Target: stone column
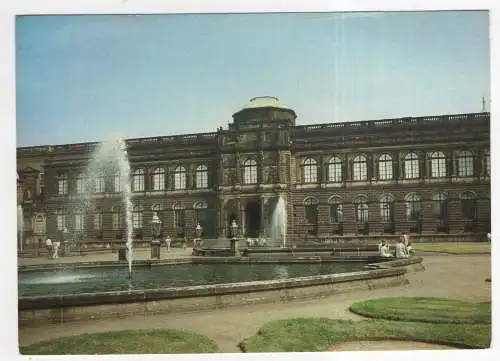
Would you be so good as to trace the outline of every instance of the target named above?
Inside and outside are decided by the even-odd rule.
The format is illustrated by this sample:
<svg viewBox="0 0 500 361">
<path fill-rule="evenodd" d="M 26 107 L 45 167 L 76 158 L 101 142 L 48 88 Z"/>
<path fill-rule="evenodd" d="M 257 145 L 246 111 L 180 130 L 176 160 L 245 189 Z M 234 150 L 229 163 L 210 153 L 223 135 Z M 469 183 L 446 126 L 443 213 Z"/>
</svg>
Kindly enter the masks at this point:
<svg viewBox="0 0 500 361">
<path fill-rule="evenodd" d="M 238 151 L 235 156 L 236 160 L 236 184 L 241 184 L 241 176 L 240 159 L 240 154 Z"/>
<path fill-rule="evenodd" d="M 224 200 L 222 196 L 219 196 L 219 198 L 217 202 L 217 231 L 217 236 L 220 238 L 224 236 L 225 222 L 225 213 Z"/>
<path fill-rule="evenodd" d="M 240 225 L 241 235 L 243 236 L 245 233 L 246 226 L 245 211 L 245 206 L 244 202 L 239 201 L 239 211 Z"/>
<path fill-rule="evenodd" d="M 266 197 L 262 196 L 260 198 L 260 233 L 263 234 L 265 230 L 265 198 Z"/>
<path fill-rule="evenodd" d="M 276 165 L 277 173 L 277 177 L 276 181 L 278 184 L 282 184 L 283 182 L 282 176 L 281 161 L 281 154 L 278 150 L 277 154 Z"/>
<path fill-rule="evenodd" d="M 224 172 L 223 155 L 221 154 L 219 155 L 218 164 L 218 172 L 217 181 L 219 186 L 223 186 L 224 184 Z"/>
<path fill-rule="evenodd" d="M 258 165 L 258 182 L 259 184 L 263 184 L 265 183 L 264 174 L 264 155 L 263 151 L 261 151 L 259 152 Z"/>
</svg>

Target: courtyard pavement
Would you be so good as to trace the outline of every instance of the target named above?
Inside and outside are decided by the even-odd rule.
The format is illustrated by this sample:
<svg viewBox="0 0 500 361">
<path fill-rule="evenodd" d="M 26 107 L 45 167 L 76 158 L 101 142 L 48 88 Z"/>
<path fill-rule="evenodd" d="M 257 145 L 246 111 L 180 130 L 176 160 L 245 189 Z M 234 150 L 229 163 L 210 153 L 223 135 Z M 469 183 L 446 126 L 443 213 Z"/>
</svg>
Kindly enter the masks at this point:
<svg viewBox="0 0 500 361">
<path fill-rule="evenodd" d="M 417 296 L 444 297 L 476 302 L 491 300 L 491 284 L 484 279 L 491 276 L 491 255 L 433 255 L 424 257 L 425 271 L 408 274 L 409 285 L 333 296 L 309 300 L 245 306 L 233 308 L 186 313 L 129 317 L 120 319 L 91 320 L 83 322 L 54 325 L 44 325 L 33 327 L 24 327 L 19 329 L 19 341 L 21 346 L 57 337 L 88 333 L 129 329 L 173 328 L 197 332 L 212 338 L 219 346 L 222 352 L 240 352 L 236 345 L 242 340 L 255 334 L 263 324 L 269 321 L 297 317 L 323 317 L 358 320 L 362 318 L 347 311 L 349 305 L 356 301 L 374 298 L 401 296 Z M 171 257 L 185 257 L 190 254 L 190 250 L 175 250 Z M 104 254 L 103 255 L 85 256 L 85 262 L 98 257 L 106 257 Z M 35 262 L 24 258 L 23 262 Z M 110 253 L 108 259 L 113 259 Z"/>
<path fill-rule="evenodd" d="M 57 259 L 50 259 L 46 256 L 34 257 L 18 257 L 18 266 L 33 265 L 56 264 L 66 264 L 88 262 L 98 262 L 117 261 L 118 257 L 117 252 L 110 251 L 103 251 L 91 253 L 80 256 L 72 256 L 60 257 Z M 192 248 L 188 248 L 184 249 L 180 248 L 174 248 L 167 252 L 165 248 L 161 248 L 160 259 L 173 259 L 191 257 Z M 135 249 L 133 252 L 133 259 L 138 260 L 150 260 L 151 252 L 149 248 L 145 248 L 143 249 Z"/>
</svg>

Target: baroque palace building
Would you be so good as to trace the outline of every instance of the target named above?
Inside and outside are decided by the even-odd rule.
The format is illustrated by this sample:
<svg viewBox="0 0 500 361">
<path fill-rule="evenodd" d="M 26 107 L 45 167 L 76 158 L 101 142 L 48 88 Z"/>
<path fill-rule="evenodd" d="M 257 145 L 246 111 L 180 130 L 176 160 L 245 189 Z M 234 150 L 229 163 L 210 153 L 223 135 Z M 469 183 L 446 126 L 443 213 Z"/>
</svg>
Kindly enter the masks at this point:
<svg viewBox="0 0 500 361">
<path fill-rule="evenodd" d="M 131 171 L 134 237 L 143 240 L 151 239 L 151 219 L 156 211 L 163 222 L 162 235 L 174 238 L 192 237 L 197 221 L 202 225 L 204 238 L 225 238 L 233 218 L 237 221 L 244 236 L 253 237 L 268 233 L 272 212 L 279 196 L 285 199 L 287 211 L 287 239 L 297 243 L 316 238 L 409 233 L 422 235 L 453 234 L 483 235 L 490 230 L 490 113 L 477 113 L 307 125 L 296 125 L 296 113 L 274 97 L 256 97 L 235 114 L 227 129 L 219 128 L 216 132 L 134 139 L 126 140 Z M 123 239 L 125 226 L 124 210 L 120 194 L 123 185 L 118 174 L 102 172 L 95 177 L 92 207 L 81 207 L 85 181 L 83 175 L 96 143 L 25 147 L 17 149 L 18 175 L 18 199 L 24 210 L 24 244 L 29 245 L 45 237 L 58 238 L 66 228 L 65 236 L 83 241 L 108 243 Z"/>
</svg>

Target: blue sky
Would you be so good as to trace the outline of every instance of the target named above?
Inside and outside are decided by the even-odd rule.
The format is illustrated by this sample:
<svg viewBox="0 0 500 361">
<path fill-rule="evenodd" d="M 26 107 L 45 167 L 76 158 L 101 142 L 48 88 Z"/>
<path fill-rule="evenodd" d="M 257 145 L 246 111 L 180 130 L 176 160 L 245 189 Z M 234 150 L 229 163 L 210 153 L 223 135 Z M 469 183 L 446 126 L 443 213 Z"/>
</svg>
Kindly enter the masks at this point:
<svg viewBox="0 0 500 361">
<path fill-rule="evenodd" d="M 117 132 L 127 138 L 212 131 L 231 122 L 231 116 L 254 96 L 265 95 L 277 96 L 297 112 L 299 124 L 306 124 L 481 111 L 481 96 L 489 100 L 490 79 L 488 12 L 456 12 L 256 14 L 210 15 L 30 16 L 16 19 L 17 146 L 97 141 Z"/>
</svg>

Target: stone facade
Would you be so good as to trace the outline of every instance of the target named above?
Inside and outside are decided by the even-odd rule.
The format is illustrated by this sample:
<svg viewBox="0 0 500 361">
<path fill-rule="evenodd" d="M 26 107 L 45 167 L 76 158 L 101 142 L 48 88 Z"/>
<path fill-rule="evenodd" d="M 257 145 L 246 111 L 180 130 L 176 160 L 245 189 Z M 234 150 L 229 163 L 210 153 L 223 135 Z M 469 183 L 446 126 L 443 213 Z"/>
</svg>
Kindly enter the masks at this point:
<svg viewBox="0 0 500 361">
<path fill-rule="evenodd" d="M 134 236 L 147 241 L 152 236 L 150 222 L 155 211 L 159 211 L 163 224 L 163 236 L 168 235 L 175 239 L 192 238 L 197 222 L 202 224 L 205 238 L 223 238 L 227 236 L 232 219 L 236 219 L 244 235 L 255 236 L 268 233 L 271 216 L 278 196 L 284 197 L 287 210 L 287 239 L 296 243 L 323 237 L 338 237 L 356 234 L 397 234 L 404 231 L 417 234 L 460 234 L 464 232 L 479 234 L 490 231 L 490 113 L 478 113 L 310 125 L 296 125 L 296 113 L 273 97 L 257 97 L 234 116 L 227 129 L 218 128 L 216 132 L 126 140 L 132 175 Z M 78 181 L 96 146 L 94 143 L 17 148 L 18 172 L 23 185 L 26 243 L 32 243 L 37 236 L 33 226 L 35 217 L 46 219 L 45 233 L 56 238 L 66 226 L 67 236 L 85 241 L 109 243 L 123 238 L 124 224 L 120 194 L 116 192 L 113 175 L 105 174 L 96 190 L 91 207 L 82 209 L 82 194 Z"/>
</svg>

